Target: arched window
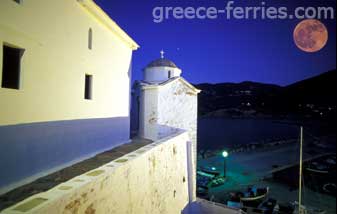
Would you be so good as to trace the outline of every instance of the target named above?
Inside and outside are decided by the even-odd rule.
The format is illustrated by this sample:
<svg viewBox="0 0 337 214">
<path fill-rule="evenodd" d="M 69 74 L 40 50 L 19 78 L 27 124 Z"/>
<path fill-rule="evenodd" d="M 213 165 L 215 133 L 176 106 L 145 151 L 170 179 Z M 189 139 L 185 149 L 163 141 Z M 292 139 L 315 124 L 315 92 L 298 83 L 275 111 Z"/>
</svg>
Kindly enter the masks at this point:
<svg viewBox="0 0 337 214">
<path fill-rule="evenodd" d="M 88 37 L 88 49 L 91 50 L 92 50 L 93 35 L 93 33 L 92 28 L 89 28 Z"/>
<path fill-rule="evenodd" d="M 16 3 L 21 4 L 22 4 L 22 1 L 24 0 L 14 0 Z"/>
<path fill-rule="evenodd" d="M 169 71 L 168 73 L 168 77 L 169 79 L 172 78 L 172 71 Z"/>
</svg>

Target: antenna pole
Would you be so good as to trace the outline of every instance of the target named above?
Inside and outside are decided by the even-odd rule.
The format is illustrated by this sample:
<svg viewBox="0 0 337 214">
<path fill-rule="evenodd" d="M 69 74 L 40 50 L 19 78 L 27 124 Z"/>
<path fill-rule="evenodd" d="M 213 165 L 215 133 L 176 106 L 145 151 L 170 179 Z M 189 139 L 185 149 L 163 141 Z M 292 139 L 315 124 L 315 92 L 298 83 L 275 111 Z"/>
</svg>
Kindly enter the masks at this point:
<svg viewBox="0 0 337 214">
<path fill-rule="evenodd" d="M 302 180 L 303 164 L 303 126 L 301 126 L 301 130 L 300 143 L 300 162 L 299 179 L 299 214 L 302 214 Z"/>
</svg>

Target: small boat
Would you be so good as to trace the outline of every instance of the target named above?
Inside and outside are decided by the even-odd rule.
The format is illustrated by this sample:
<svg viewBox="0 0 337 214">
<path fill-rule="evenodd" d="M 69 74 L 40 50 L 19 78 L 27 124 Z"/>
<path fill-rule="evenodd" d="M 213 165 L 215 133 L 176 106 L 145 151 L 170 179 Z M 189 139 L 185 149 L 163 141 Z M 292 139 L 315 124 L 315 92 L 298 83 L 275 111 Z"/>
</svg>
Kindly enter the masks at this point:
<svg viewBox="0 0 337 214">
<path fill-rule="evenodd" d="M 323 186 L 323 191 L 326 193 L 335 195 L 336 193 L 336 191 L 337 187 L 335 183 L 328 183 Z"/>
<path fill-rule="evenodd" d="M 224 184 L 226 180 L 225 178 L 221 176 L 220 172 L 214 167 L 204 167 L 197 170 L 197 186 L 206 187 L 208 188 L 221 186 L 222 185 Z"/>
<path fill-rule="evenodd" d="M 307 171 L 315 173 L 324 174 L 329 174 L 329 166 L 321 164 L 317 162 L 313 162 L 309 165 L 310 166 L 306 168 Z"/>
<path fill-rule="evenodd" d="M 259 205 L 258 209 L 262 210 L 264 214 L 269 214 L 278 213 L 280 208 L 278 204 L 277 205 L 277 200 L 270 198 L 268 199 Z"/>
<path fill-rule="evenodd" d="M 258 188 L 252 187 L 254 188 L 248 188 L 248 190 L 241 199 L 242 202 L 248 202 L 262 200 L 266 198 L 269 193 L 269 187 L 263 188 Z"/>
<path fill-rule="evenodd" d="M 245 208 L 258 207 L 268 195 L 269 191 L 269 187 L 265 188 L 261 188 L 251 187 L 244 192 L 234 192 L 230 193 L 229 200 L 227 201 L 227 205 L 228 207 L 237 208 Z"/>
<path fill-rule="evenodd" d="M 212 179 L 212 181 L 210 183 L 211 188 L 212 187 L 216 187 L 224 185 L 224 184 L 226 180 L 224 177 L 219 177 Z"/>
<path fill-rule="evenodd" d="M 202 167 L 200 168 L 199 168 L 198 172 L 203 173 L 205 173 L 212 176 L 216 177 L 221 175 L 221 173 L 217 168 L 213 167 Z"/>
<path fill-rule="evenodd" d="M 310 168 L 306 168 L 307 171 L 314 173 L 325 174 L 329 174 L 329 171 L 325 170 L 322 170 Z"/>
</svg>

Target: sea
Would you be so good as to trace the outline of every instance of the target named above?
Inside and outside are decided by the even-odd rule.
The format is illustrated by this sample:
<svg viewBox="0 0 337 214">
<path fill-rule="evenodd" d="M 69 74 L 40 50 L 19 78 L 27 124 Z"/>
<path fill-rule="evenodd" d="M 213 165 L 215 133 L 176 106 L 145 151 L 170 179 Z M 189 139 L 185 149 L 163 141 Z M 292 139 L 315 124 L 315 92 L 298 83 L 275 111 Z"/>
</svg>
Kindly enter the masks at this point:
<svg viewBox="0 0 337 214">
<path fill-rule="evenodd" d="M 299 125 L 268 119 L 240 119 L 218 118 L 200 118 L 198 121 L 198 150 L 212 150 L 228 148 L 232 148 L 238 145 L 254 143 L 260 143 L 266 141 L 285 139 L 291 139 L 298 138 L 300 132 Z"/>
</svg>

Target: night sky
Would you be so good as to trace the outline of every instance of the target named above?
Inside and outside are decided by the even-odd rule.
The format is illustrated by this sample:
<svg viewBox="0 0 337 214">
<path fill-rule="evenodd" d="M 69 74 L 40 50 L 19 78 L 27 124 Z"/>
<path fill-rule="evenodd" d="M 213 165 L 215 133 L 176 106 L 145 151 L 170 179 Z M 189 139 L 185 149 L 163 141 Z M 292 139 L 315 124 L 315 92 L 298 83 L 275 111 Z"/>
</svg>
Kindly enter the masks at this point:
<svg viewBox="0 0 337 214">
<path fill-rule="evenodd" d="M 320 20 L 327 26 L 329 33 L 329 40 L 327 46 L 319 52 L 309 54 L 298 49 L 295 45 L 293 39 L 293 30 L 301 20 L 233 20 L 228 20 L 223 17 L 213 20 L 167 20 L 159 24 L 153 23 L 152 9 L 159 6 L 179 6 L 183 7 L 192 6 L 216 6 L 221 9 L 225 7 L 227 1 L 220 0 L 107 0 L 95 0 L 109 15 L 116 22 L 142 47 L 134 53 L 133 64 L 133 80 L 142 79 L 142 69 L 151 61 L 160 57 L 159 50 L 164 49 L 166 53 L 165 57 L 175 62 L 183 71 L 183 76 L 192 83 L 202 83 L 207 82 L 211 83 L 252 81 L 285 85 L 332 70 L 336 68 L 336 20 Z M 336 9 L 336 1 L 322 0 L 304 0 L 296 1 L 296 6 L 293 0 L 265 0 L 267 6 L 284 6 L 291 8 L 298 6 L 332 6 Z M 248 0 L 235 1 L 235 5 L 252 6 L 260 5 L 262 1 Z"/>
</svg>

